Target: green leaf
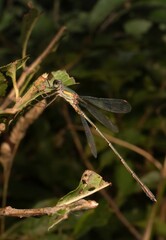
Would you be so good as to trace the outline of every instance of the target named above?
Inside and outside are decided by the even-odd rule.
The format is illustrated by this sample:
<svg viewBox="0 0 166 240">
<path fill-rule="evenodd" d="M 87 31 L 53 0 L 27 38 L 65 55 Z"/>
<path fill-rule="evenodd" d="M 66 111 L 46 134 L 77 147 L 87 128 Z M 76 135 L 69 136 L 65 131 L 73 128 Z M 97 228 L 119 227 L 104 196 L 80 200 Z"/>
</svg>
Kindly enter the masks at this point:
<svg viewBox="0 0 166 240">
<path fill-rule="evenodd" d="M 110 185 L 110 183 L 104 181 L 100 175 L 90 170 L 86 170 L 83 174 L 80 181 L 79 186 L 74 190 L 69 193 L 63 197 L 58 201 L 57 206 L 61 206 L 65 204 L 69 204 L 79 200 L 92 194 Z"/>
<path fill-rule="evenodd" d="M 29 57 L 27 55 L 26 57 L 21 59 L 15 60 L 15 61 L 8 64 L 0 67 L 0 71 L 3 72 L 5 72 L 5 74 L 13 79 L 13 77 L 16 73 L 16 71 L 22 67 L 24 63 L 28 60 Z"/>
<path fill-rule="evenodd" d="M 97 27 L 101 22 L 105 20 L 105 19 L 114 9 L 118 7 L 126 1 L 124 0 L 98 0 L 90 15 L 89 22 L 90 28 L 93 29 Z"/>
<path fill-rule="evenodd" d="M 57 70 L 59 71 L 55 71 L 51 72 L 51 73 L 53 77 L 49 80 L 50 84 L 52 81 L 52 84 L 54 80 L 58 80 L 62 81 L 62 83 L 66 86 L 68 86 L 76 84 L 76 83 L 73 77 L 70 77 L 66 71 L 64 70 Z"/>
<path fill-rule="evenodd" d="M 125 23 L 124 28 L 126 32 L 126 33 L 130 34 L 134 36 L 139 36 L 146 33 L 147 31 L 148 33 L 148 31 L 152 25 L 152 22 L 150 21 L 148 21 L 144 19 L 133 19 L 135 20 L 130 20 Z"/>
<path fill-rule="evenodd" d="M 56 212 L 55 213 L 52 218 L 51 221 L 50 225 L 49 230 L 57 224 L 68 217 L 69 213 L 73 211 L 87 209 L 91 209 L 97 207 L 98 204 L 94 201 L 87 201 L 82 198 L 84 198 L 106 187 L 110 185 L 110 183 L 104 181 L 100 175 L 90 170 L 86 170 L 83 174 L 81 178 L 80 182 L 77 188 L 66 195 L 60 199 L 56 205 L 56 207 L 62 207 L 61 209 Z"/>
</svg>

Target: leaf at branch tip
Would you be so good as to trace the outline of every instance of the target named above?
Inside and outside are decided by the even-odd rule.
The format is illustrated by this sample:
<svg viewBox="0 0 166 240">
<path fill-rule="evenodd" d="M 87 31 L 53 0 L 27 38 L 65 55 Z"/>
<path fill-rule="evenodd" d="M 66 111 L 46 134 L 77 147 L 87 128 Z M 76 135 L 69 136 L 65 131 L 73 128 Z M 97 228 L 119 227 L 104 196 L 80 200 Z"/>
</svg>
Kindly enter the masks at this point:
<svg viewBox="0 0 166 240">
<path fill-rule="evenodd" d="M 70 192 L 59 200 L 57 204 L 57 206 L 60 206 L 72 203 L 88 196 L 112 184 L 105 181 L 104 181 L 100 175 L 90 170 L 86 170 L 83 174 L 79 184 L 77 188 L 74 190 Z"/>
<path fill-rule="evenodd" d="M 13 77 L 16 73 L 16 71 L 22 67 L 24 63 L 28 60 L 29 57 L 27 55 L 26 57 L 21 59 L 15 60 L 15 61 L 1 67 L 0 68 L 0 72 L 5 72 L 5 74 L 13 79 Z"/>
<path fill-rule="evenodd" d="M 59 200 L 56 206 L 57 207 L 61 207 L 61 209 L 57 211 L 53 215 L 51 219 L 49 228 L 47 229 L 49 230 L 54 226 L 63 220 L 65 220 L 71 212 L 76 211 L 91 209 L 98 207 L 98 203 L 90 200 L 88 201 L 82 198 L 84 198 L 108 186 L 112 184 L 105 181 L 104 181 L 100 175 L 90 170 L 86 170 L 83 174 L 81 178 L 80 182 L 77 188 L 74 190 L 70 192 Z"/>
<path fill-rule="evenodd" d="M 111 185 L 111 183 L 105 182 L 102 177 L 98 174 L 90 170 L 86 170 L 83 174 L 81 178 L 80 182 L 77 188 L 74 190 L 70 192 L 59 200 L 56 206 L 57 207 L 62 207 L 57 211 L 55 213 L 51 218 L 50 223 L 50 225 L 48 229 L 49 230 L 55 226 L 57 224 L 62 221 L 66 219 L 71 212 L 76 211 L 91 209 L 98 207 L 98 203 L 90 200 L 88 201 L 82 198 L 84 198 L 110 185 Z"/>
<path fill-rule="evenodd" d="M 75 80 L 74 78 L 69 76 L 67 72 L 64 70 L 57 70 L 59 71 L 55 71 L 51 72 L 52 77 L 50 81 L 48 82 L 51 84 L 53 84 L 54 80 L 58 80 L 62 81 L 62 83 L 66 86 L 68 86 L 76 84 Z"/>
</svg>

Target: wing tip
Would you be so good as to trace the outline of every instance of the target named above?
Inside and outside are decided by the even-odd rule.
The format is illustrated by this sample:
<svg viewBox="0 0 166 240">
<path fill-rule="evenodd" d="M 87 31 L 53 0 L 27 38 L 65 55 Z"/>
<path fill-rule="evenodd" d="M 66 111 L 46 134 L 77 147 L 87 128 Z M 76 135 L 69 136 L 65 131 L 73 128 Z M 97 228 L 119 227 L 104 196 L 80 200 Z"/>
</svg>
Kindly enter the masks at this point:
<svg viewBox="0 0 166 240">
<path fill-rule="evenodd" d="M 126 113 L 130 112 L 132 108 L 130 104 L 125 100 L 124 101 L 126 104 L 124 108 L 124 113 Z"/>
</svg>

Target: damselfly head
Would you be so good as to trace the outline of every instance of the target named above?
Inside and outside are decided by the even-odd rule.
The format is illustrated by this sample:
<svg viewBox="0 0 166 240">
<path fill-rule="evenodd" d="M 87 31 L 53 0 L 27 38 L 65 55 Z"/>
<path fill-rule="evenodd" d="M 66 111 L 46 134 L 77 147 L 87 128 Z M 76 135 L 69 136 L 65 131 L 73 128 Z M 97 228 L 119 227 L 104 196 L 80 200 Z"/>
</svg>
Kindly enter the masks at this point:
<svg viewBox="0 0 166 240">
<path fill-rule="evenodd" d="M 54 88 L 58 89 L 61 85 L 61 81 L 56 79 L 55 81 L 54 79 L 53 86 Z"/>
</svg>

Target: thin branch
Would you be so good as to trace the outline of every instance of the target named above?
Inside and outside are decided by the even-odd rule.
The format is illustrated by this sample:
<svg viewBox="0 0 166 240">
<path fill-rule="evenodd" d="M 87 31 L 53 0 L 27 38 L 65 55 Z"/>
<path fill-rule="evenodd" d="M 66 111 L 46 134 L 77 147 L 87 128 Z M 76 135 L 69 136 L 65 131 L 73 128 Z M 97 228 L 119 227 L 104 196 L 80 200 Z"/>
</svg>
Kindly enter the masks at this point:
<svg viewBox="0 0 166 240">
<path fill-rule="evenodd" d="M 0 216 L 16 217 L 23 218 L 38 216 L 48 215 L 52 215 L 59 211 L 60 210 L 68 209 L 67 217 L 68 217 L 68 213 L 75 211 L 85 210 L 90 209 L 96 208 L 98 205 L 99 204 L 95 201 L 91 200 L 80 199 L 79 201 L 73 202 L 73 203 L 60 206 L 49 207 L 32 209 L 19 209 L 13 208 L 10 206 L 8 206 L 4 208 L 0 208 Z"/>
<path fill-rule="evenodd" d="M 0 216 L 17 217 L 21 218 L 26 217 L 41 216 L 46 215 L 50 215 L 54 213 L 60 209 L 60 207 L 51 207 L 34 209 L 17 209 L 10 207 L 12 206 L 8 206 L 4 208 L 1 208 L 0 211 Z"/>
<path fill-rule="evenodd" d="M 14 71 L 12 80 L 13 82 L 13 86 L 15 93 L 15 95 L 16 101 L 19 97 L 19 91 L 16 80 L 16 71 L 15 73 Z"/>
</svg>

